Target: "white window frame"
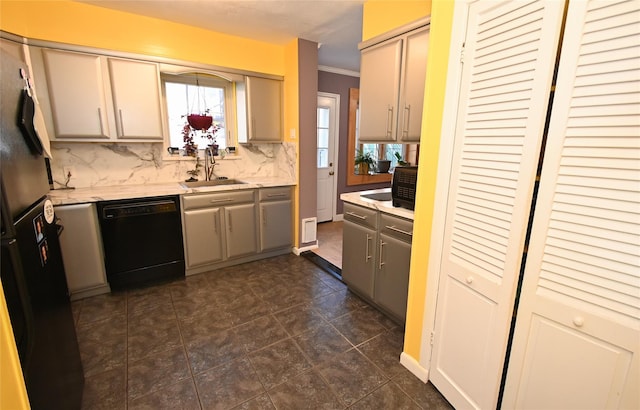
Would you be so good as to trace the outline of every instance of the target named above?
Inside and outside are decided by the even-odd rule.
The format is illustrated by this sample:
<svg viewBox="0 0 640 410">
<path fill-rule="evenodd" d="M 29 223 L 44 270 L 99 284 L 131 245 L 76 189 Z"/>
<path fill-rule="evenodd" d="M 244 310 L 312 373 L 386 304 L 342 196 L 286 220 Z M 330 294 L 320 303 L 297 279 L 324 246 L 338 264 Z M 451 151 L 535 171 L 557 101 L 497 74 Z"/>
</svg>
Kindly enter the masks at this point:
<svg viewBox="0 0 640 410">
<path fill-rule="evenodd" d="M 163 143 L 164 147 L 163 151 L 168 158 L 183 160 L 193 160 L 192 157 L 182 155 L 183 147 L 184 144 L 180 145 L 181 155 L 168 155 L 167 149 L 171 147 L 169 125 L 167 100 L 165 83 L 179 83 L 191 85 L 198 85 L 209 87 L 217 87 L 225 89 L 225 117 L 226 147 L 235 146 L 234 130 L 236 129 L 236 108 L 234 98 L 234 91 L 235 83 L 221 77 L 206 73 L 194 72 L 189 73 L 171 74 L 161 73 L 161 85 L 163 104 L 163 109 L 167 114 L 165 117 L 165 124 L 168 131 Z M 199 156 L 201 156 L 200 152 L 204 150 L 204 147 L 199 149 Z"/>
</svg>

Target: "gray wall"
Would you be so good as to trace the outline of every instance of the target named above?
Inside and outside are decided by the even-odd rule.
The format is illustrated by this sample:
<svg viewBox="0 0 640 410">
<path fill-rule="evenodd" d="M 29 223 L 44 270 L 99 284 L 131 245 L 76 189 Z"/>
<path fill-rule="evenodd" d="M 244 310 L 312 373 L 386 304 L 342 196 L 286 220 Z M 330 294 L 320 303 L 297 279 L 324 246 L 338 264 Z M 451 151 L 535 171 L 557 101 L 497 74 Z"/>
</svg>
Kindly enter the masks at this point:
<svg viewBox="0 0 640 410">
<path fill-rule="evenodd" d="M 337 206 L 336 210 L 337 214 L 343 214 L 343 203 L 339 198 L 341 193 L 383 188 L 389 187 L 390 183 L 359 185 L 347 186 L 347 166 L 348 132 L 349 88 L 359 88 L 359 77 L 345 75 L 322 71 L 318 71 L 318 91 L 336 94 L 340 94 L 340 117 L 338 147 L 339 162 L 338 167 L 337 196 L 336 200 Z"/>
<path fill-rule="evenodd" d="M 300 231 L 299 247 L 314 245 L 318 242 L 302 243 L 302 219 L 317 216 L 317 175 L 316 160 L 317 138 L 316 134 L 317 118 L 317 104 L 318 82 L 317 70 L 318 62 L 318 52 L 317 43 L 306 40 L 298 39 L 299 95 L 299 170 L 300 175 L 299 194 L 299 212 L 300 218 L 298 222 Z"/>
</svg>

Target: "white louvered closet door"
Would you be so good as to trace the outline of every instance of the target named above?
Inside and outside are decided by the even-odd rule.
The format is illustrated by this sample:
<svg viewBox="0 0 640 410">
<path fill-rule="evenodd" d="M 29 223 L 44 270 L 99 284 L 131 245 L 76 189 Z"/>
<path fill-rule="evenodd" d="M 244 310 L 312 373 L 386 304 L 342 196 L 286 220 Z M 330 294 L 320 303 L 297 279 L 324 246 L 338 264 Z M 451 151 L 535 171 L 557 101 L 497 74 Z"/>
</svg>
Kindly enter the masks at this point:
<svg viewBox="0 0 640 410">
<path fill-rule="evenodd" d="M 640 408 L 640 145 L 640 1 L 570 1 L 537 206 L 521 295 L 505 393 L 503 408 L 570 409 Z"/>
<path fill-rule="evenodd" d="M 497 401 L 529 212 L 562 18 L 563 3 L 558 1 L 482 1 L 469 3 L 456 130 L 446 219 L 444 232 L 432 357 L 429 379 L 456 408 L 474 408 L 495 409 Z"/>
</svg>

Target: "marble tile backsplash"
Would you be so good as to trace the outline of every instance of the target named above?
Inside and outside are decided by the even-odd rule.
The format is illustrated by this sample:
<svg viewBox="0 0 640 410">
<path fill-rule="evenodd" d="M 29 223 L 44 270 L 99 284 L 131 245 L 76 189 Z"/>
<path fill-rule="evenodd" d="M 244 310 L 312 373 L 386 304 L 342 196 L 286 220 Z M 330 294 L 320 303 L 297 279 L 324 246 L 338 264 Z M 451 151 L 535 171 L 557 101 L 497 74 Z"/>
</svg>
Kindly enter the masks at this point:
<svg viewBox="0 0 640 410">
<path fill-rule="evenodd" d="M 168 159 L 162 143 L 131 143 L 127 144 L 99 143 L 53 143 L 51 166 L 55 189 L 64 186 L 66 179 L 65 170 L 69 167 L 74 171 L 67 186 L 79 188 L 173 182 L 183 181 L 189 178 L 188 170 L 194 169 L 195 159 L 184 160 Z M 294 180 L 296 167 L 296 148 L 294 143 L 281 143 L 279 144 L 250 144 L 237 146 L 238 158 L 217 160 L 214 174 L 231 178 L 266 177 L 276 177 Z M 198 179 L 204 179 L 204 166 Z"/>
</svg>

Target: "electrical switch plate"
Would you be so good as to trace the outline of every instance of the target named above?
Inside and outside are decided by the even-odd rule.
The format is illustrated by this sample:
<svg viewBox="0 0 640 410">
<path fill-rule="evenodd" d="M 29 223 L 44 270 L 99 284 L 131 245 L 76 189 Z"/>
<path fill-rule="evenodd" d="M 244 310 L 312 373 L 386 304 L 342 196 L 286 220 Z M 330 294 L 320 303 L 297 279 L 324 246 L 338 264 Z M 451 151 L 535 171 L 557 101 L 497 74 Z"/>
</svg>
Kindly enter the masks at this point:
<svg viewBox="0 0 640 410">
<path fill-rule="evenodd" d="M 296 138 L 296 132 L 295 128 L 291 128 L 290 131 L 290 139 L 295 140 Z"/>
</svg>

